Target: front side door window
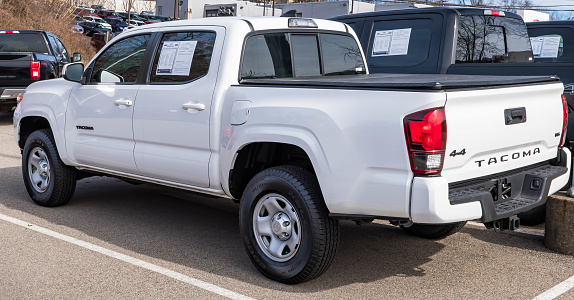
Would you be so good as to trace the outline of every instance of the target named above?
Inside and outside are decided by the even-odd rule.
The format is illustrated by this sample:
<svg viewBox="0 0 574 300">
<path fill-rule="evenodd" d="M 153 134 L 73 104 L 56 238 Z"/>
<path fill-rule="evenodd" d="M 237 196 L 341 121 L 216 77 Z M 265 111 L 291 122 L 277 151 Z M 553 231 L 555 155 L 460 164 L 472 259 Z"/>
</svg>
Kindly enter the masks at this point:
<svg viewBox="0 0 574 300">
<path fill-rule="evenodd" d="M 97 58 L 93 65 L 92 75 L 91 73 L 90 83 L 121 83 L 128 84 L 136 81 L 147 45 L 151 35 L 140 35 L 121 40 L 117 42 L 109 48 Z"/>
</svg>

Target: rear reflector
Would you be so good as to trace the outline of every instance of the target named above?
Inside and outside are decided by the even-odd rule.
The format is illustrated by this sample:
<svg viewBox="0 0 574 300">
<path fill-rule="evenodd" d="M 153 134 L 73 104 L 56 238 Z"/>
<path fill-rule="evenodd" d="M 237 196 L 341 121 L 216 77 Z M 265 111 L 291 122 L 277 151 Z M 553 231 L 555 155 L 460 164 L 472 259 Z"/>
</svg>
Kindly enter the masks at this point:
<svg viewBox="0 0 574 300">
<path fill-rule="evenodd" d="M 568 123 L 568 106 L 566 98 L 564 94 L 562 94 L 563 115 L 563 127 L 561 135 L 560 144 L 560 146 L 563 146 L 565 142 L 566 134 Z"/>
<path fill-rule="evenodd" d="M 30 79 L 35 80 L 39 80 L 40 78 L 40 62 L 38 61 L 31 61 L 30 64 Z"/>
<path fill-rule="evenodd" d="M 443 107 L 420 111 L 406 116 L 403 121 L 411 165 L 412 172 L 420 174 L 437 174 L 441 172 L 443 165 L 445 149 L 446 149 L 446 119 Z"/>
<path fill-rule="evenodd" d="M 505 16 L 505 12 L 501 11 L 491 10 L 484 10 L 484 15 L 501 16 Z"/>
</svg>

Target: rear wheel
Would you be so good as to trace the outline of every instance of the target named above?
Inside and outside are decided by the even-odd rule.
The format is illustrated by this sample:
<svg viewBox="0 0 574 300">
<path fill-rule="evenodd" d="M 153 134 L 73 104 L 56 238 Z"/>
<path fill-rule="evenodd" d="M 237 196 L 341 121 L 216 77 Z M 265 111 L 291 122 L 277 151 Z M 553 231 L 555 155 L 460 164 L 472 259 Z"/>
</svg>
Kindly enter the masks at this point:
<svg viewBox="0 0 574 300">
<path fill-rule="evenodd" d="M 34 132 L 28 136 L 23 150 L 22 159 L 22 170 L 24 182 L 27 190 L 34 202 L 40 205 L 51 207 L 65 204 L 72 198 L 76 184 L 76 172 L 74 168 L 65 165 L 60 158 L 53 137 L 52 132 L 48 129 L 43 129 Z"/>
<path fill-rule="evenodd" d="M 243 195 L 240 205 L 240 228 L 246 250 L 253 263 L 261 273 L 274 280 L 289 284 L 301 283 L 317 277 L 325 272 L 330 265 L 335 255 L 339 239 L 338 221 L 330 218 L 315 177 L 307 171 L 301 168 L 290 166 L 282 166 L 264 170 L 255 176 L 249 183 Z"/>
<path fill-rule="evenodd" d="M 463 228 L 467 221 L 459 222 L 444 224 L 414 224 L 408 227 L 401 225 L 401 229 L 407 233 L 414 236 L 429 239 L 441 239 L 453 234 L 459 231 Z"/>
</svg>

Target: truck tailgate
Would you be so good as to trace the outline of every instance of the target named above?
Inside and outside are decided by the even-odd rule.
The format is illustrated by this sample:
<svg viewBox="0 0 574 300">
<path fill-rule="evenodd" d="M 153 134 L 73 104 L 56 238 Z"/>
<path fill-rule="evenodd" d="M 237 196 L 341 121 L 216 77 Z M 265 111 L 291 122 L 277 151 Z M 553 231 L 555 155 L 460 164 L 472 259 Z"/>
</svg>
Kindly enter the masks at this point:
<svg viewBox="0 0 574 300">
<path fill-rule="evenodd" d="M 33 54 L 24 52 L 4 53 L 0 53 L 0 86 L 26 86 L 31 83 L 30 74 L 30 61 L 32 60 Z"/>
<path fill-rule="evenodd" d="M 564 86 L 560 83 L 552 83 L 476 90 L 446 90 L 447 98 L 445 109 L 447 128 L 446 150 L 442 175 L 450 183 L 462 181 L 521 168 L 557 157 L 557 147 L 560 142 L 563 123 L 563 110 L 561 96 Z"/>
</svg>

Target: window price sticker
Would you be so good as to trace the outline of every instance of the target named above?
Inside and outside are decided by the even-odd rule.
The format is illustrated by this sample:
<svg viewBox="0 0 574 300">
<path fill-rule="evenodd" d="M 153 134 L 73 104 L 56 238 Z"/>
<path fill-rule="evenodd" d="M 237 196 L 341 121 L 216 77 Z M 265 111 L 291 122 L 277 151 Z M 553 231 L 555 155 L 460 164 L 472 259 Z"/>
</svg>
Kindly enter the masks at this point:
<svg viewBox="0 0 574 300">
<path fill-rule="evenodd" d="M 169 75 L 188 76 L 190 71 L 194 52 L 196 47 L 197 41 L 170 41 L 163 43 L 156 72 L 156 75 Z"/>
</svg>

